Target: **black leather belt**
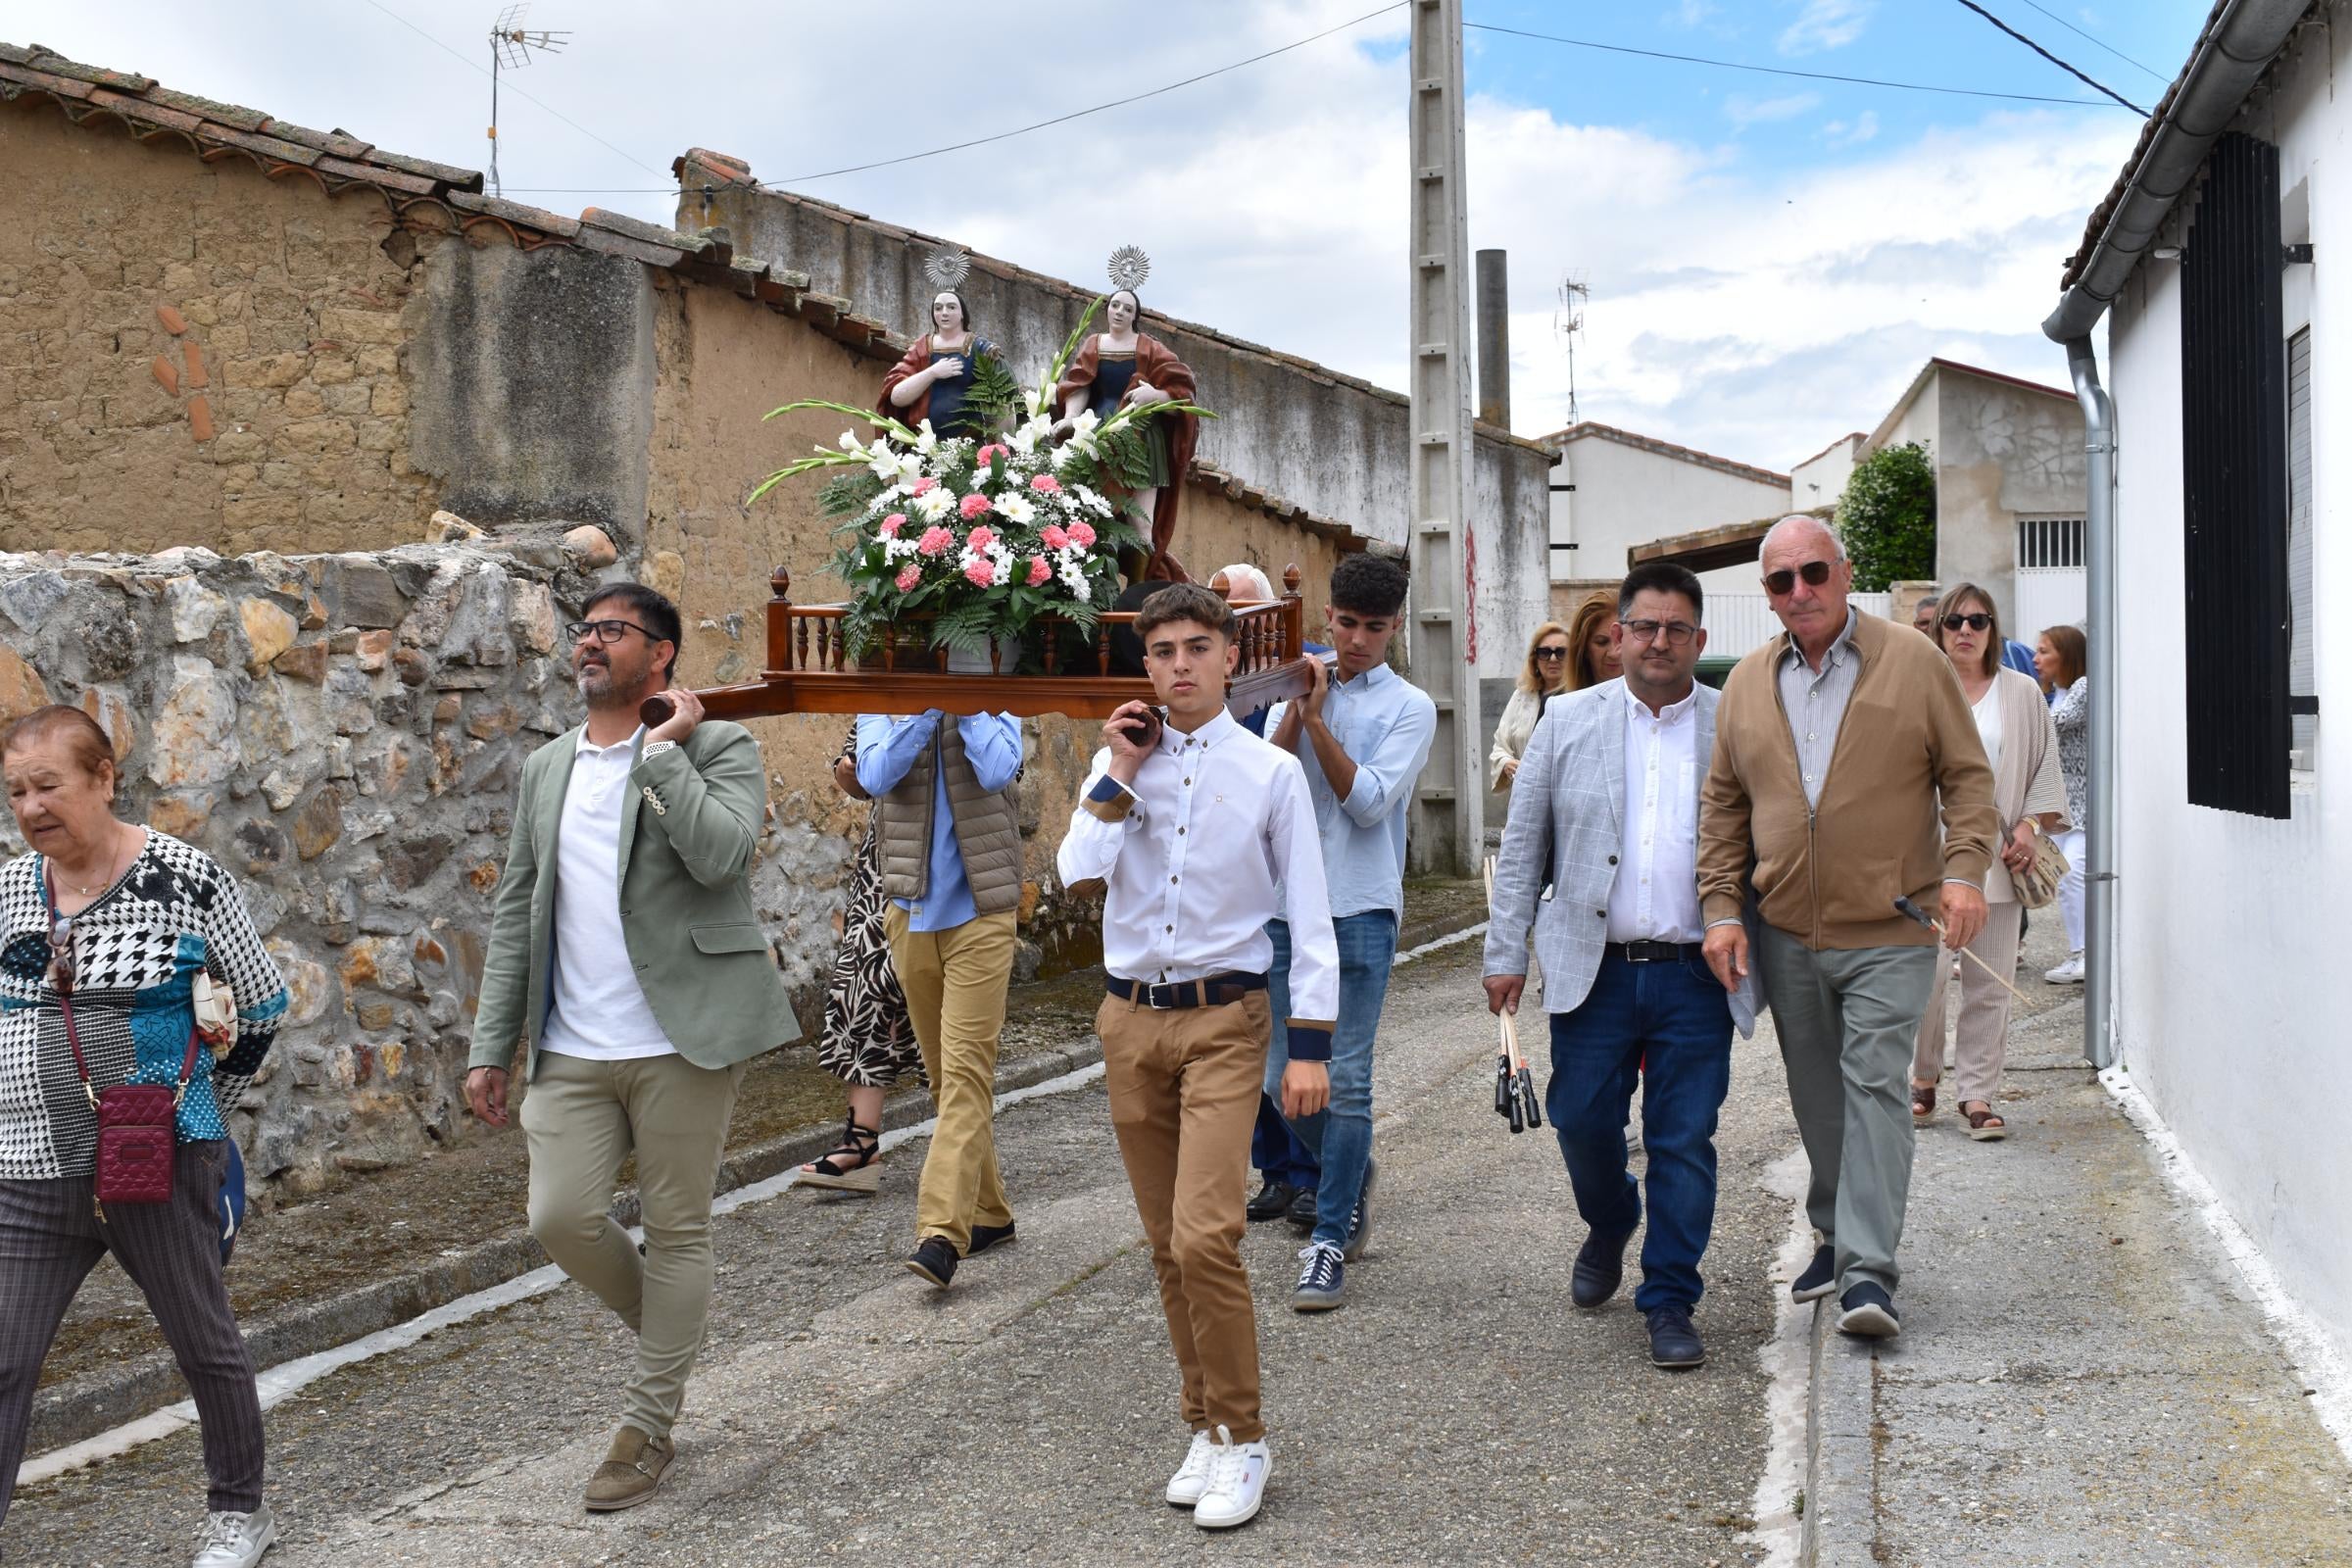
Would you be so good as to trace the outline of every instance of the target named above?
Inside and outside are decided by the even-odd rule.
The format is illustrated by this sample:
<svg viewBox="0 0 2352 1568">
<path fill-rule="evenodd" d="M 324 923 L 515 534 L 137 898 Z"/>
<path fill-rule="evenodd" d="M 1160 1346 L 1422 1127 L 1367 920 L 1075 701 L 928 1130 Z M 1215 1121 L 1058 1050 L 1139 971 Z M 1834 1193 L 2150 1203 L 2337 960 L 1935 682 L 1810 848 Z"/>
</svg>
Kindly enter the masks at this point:
<svg viewBox="0 0 2352 1568">
<path fill-rule="evenodd" d="M 1119 1000 L 1137 1000 L 1152 1008 L 1164 1010 L 1225 1005 L 1241 1001 L 1247 994 L 1267 989 L 1268 977 L 1262 973 L 1230 972 L 1201 978 L 1154 985 L 1106 975 L 1106 992 Z"/>
<path fill-rule="evenodd" d="M 1664 962 L 1682 958 L 1703 957 L 1703 944 L 1695 943 L 1681 944 L 1663 941 L 1639 941 L 1628 943 L 1607 943 L 1604 948 L 1607 954 L 1631 963 Z"/>
</svg>

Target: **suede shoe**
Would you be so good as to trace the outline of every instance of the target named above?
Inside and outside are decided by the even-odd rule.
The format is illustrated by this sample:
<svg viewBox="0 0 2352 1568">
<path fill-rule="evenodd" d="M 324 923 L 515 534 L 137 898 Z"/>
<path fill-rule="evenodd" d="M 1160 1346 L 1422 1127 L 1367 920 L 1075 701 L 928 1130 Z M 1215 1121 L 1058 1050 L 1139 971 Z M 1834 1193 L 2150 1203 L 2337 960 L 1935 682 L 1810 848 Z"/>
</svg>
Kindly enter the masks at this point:
<svg viewBox="0 0 2352 1568">
<path fill-rule="evenodd" d="M 973 1225 L 963 1256 L 968 1259 L 999 1246 L 1013 1243 L 1016 1239 L 1016 1222 L 1009 1221 L 1003 1226 Z"/>
<path fill-rule="evenodd" d="M 583 1497 L 586 1509 L 593 1512 L 616 1511 L 634 1506 L 651 1498 L 675 1454 L 671 1441 L 654 1437 L 625 1424 L 615 1435 L 607 1457 L 592 1476 Z"/>
<path fill-rule="evenodd" d="M 1623 1277 L 1623 1254 L 1633 1233 L 1629 1232 L 1612 1239 L 1605 1239 L 1596 1232 L 1590 1234 L 1577 1254 L 1572 1274 L 1572 1301 L 1580 1308 L 1592 1309 L 1601 1306 L 1618 1291 Z"/>
<path fill-rule="evenodd" d="M 1848 1289 L 1840 1298 L 1841 1311 L 1837 1325 L 1839 1333 L 1853 1337 L 1878 1339 L 1892 1338 L 1900 1332 L 1899 1318 L 1888 1293 L 1878 1284 L 1866 1281 Z"/>
<path fill-rule="evenodd" d="M 906 1260 L 905 1267 L 942 1291 L 950 1287 L 959 1259 L 955 1248 L 944 1236 L 923 1237 L 914 1253 Z"/>
<path fill-rule="evenodd" d="M 1836 1284 L 1835 1257 L 1833 1246 L 1825 1244 L 1819 1246 L 1810 1263 L 1790 1284 L 1790 1295 L 1796 1303 L 1809 1302 L 1833 1294 Z"/>
<path fill-rule="evenodd" d="M 1702 1365 L 1705 1359 L 1703 1344 L 1692 1323 L 1690 1306 L 1679 1303 L 1667 1303 L 1651 1308 L 1646 1314 L 1652 1364 L 1661 1368 L 1676 1369 L 1692 1368 Z"/>
<path fill-rule="evenodd" d="M 1291 1202 L 1287 1214 L 1288 1223 L 1299 1234 L 1310 1234 L 1316 1225 L 1318 1212 L 1318 1192 L 1312 1189 L 1298 1189 Z"/>
<path fill-rule="evenodd" d="M 1258 1193 L 1249 1200 L 1245 1213 L 1249 1222 L 1257 1223 L 1285 1216 L 1299 1190 L 1293 1184 L 1268 1178 L 1262 1185 Z"/>
</svg>

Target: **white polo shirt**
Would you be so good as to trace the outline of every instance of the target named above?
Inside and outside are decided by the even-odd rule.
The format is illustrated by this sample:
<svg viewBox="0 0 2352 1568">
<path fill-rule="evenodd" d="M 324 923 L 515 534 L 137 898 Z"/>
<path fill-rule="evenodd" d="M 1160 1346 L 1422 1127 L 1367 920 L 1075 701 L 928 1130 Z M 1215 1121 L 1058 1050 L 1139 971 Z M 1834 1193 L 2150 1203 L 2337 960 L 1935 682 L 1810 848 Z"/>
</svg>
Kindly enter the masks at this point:
<svg viewBox="0 0 2352 1568">
<path fill-rule="evenodd" d="M 621 932 L 619 908 L 619 833 L 622 814 L 635 801 L 628 782 L 642 726 L 632 736 L 611 747 L 597 748 L 581 730 L 567 786 L 558 838 L 550 1007 L 539 1049 L 572 1056 L 604 1060 L 633 1059 L 674 1054 L 640 986 Z"/>
</svg>

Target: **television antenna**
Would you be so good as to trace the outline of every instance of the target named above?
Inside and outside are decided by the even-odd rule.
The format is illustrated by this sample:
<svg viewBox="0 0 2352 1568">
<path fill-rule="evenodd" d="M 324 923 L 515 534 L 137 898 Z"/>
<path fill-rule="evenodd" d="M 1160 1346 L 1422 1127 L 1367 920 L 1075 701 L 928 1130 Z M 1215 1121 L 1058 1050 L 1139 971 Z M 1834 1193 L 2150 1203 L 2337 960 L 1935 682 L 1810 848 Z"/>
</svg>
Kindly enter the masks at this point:
<svg viewBox="0 0 2352 1568">
<path fill-rule="evenodd" d="M 1577 335 L 1585 328 L 1585 310 L 1589 302 L 1590 288 L 1582 273 L 1571 272 L 1564 275 L 1556 291 L 1554 331 L 1567 357 L 1569 387 L 1567 421 L 1571 426 L 1581 420 L 1575 375 L 1575 347 Z"/>
<path fill-rule="evenodd" d="M 502 193 L 498 163 L 498 91 L 501 73 L 505 70 L 518 70 L 530 64 L 533 52 L 554 53 L 565 48 L 571 32 L 527 29 L 521 24 L 529 8 L 528 0 L 519 0 L 500 13 L 489 35 L 493 53 L 491 116 L 488 136 L 490 143 L 489 180 L 493 196 Z"/>
</svg>

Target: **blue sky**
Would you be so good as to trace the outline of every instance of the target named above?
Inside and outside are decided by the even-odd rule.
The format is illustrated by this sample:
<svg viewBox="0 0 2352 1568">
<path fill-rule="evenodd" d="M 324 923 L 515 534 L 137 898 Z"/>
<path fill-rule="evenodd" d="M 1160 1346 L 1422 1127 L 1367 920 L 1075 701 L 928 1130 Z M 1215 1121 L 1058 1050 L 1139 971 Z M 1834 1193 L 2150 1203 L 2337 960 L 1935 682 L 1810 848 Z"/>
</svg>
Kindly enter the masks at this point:
<svg viewBox="0 0 2352 1568">
<path fill-rule="evenodd" d="M 1566 422 L 1568 363 L 1554 328 L 1553 288 L 1573 271 L 1592 289 L 1575 367 L 1581 415 L 1778 468 L 1877 418 L 1930 354 L 2056 381 L 2063 361 L 2035 330 L 2087 213 L 2115 175 L 2138 126 L 2124 110 L 1994 102 L 1749 74 L 1473 31 L 1469 41 L 1471 242 L 1511 252 L 1515 427 L 1535 435 Z M 984 134 L 1183 77 L 1348 21 L 1375 0 L 1022 0 L 990 10 L 911 0 L 886 7 L 791 4 L 671 16 L 632 0 L 534 0 L 529 24 L 571 29 L 571 46 L 514 80 L 581 128 L 512 93 L 500 143 L 509 195 L 564 212 L 595 204 L 667 221 L 669 161 L 690 144 L 734 153 L 769 182 Z M 1054 273 L 1092 280 L 1114 246 L 1140 243 L 1155 260 L 1149 304 L 1397 386 L 1405 360 L 1403 11 L 1393 10 L 1341 35 L 1165 96 L 994 146 L 798 187 Z M 175 0 L 108 0 L 67 8 L 0 0 L 0 33 L 411 153 L 481 167 L 487 24 L 506 0 L 242 0 L 234 27 Z M 1771 66 L 2071 98 L 2092 94 L 1951 0 L 1466 0 L 1471 22 Z M 2170 77 L 2208 10 L 2203 0 L 2039 4 Z M 2137 102 L 2152 105 L 2164 85 L 2019 0 L 1984 0 L 1991 10 Z"/>
</svg>

